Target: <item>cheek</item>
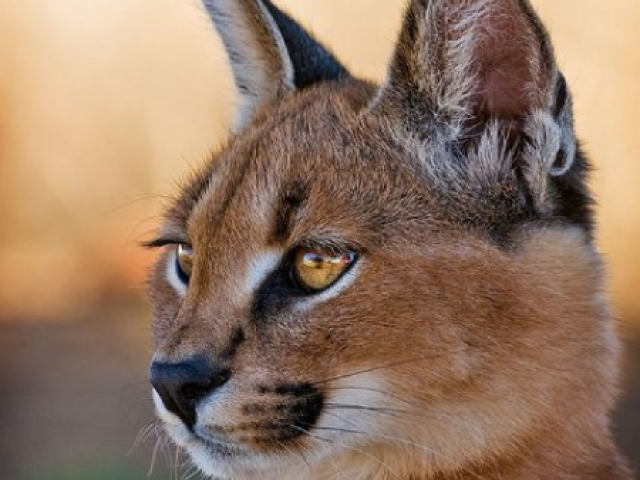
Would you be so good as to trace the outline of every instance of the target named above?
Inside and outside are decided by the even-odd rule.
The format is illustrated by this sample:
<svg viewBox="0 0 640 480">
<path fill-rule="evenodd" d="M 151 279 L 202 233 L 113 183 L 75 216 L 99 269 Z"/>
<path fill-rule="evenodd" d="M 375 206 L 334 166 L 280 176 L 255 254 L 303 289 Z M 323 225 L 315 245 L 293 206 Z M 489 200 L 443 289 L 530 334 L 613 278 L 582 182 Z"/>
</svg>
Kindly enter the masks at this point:
<svg viewBox="0 0 640 480">
<path fill-rule="evenodd" d="M 427 278 L 416 283 L 414 275 L 402 275 L 387 267 L 384 277 L 380 272 L 366 271 L 356 284 L 331 302 L 315 306 L 305 321 L 310 331 L 298 337 L 309 339 L 313 344 L 299 348 L 308 354 L 323 358 L 322 362 L 338 375 L 366 369 L 377 371 L 387 379 L 399 379 L 397 384 L 412 383 L 415 379 L 435 385 L 446 379 L 461 381 L 467 378 L 473 365 L 473 352 L 467 341 L 470 331 L 467 327 L 468 319 L 461 318 L 458 312 L 452 309 L 460 302 L 452 298 L 437 285 L 431 285 Z"/>
</svg>

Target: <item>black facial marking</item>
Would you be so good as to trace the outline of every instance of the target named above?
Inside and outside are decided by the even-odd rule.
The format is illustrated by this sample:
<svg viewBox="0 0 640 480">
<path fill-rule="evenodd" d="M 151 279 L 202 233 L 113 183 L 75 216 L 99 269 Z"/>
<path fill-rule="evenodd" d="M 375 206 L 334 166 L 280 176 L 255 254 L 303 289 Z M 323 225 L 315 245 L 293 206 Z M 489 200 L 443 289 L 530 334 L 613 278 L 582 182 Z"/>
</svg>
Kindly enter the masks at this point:
<svg viewBox="0 0 640 480">
<path fill-rule="evenodd" d="M 235 357 L 237 350 L 242 343 L 246 340 L 246 335 L 245 330 L 241 327 L 237 327 L 233 332 L 231 338 L 227 347 L 221 352 L 219 356 L 221 361 L 228 361 Z"/>
<path fill-rule="evenodd" d="M 269 318 L 290 307 L 293 302 L 303 297 L 309 296 L 309 292 L 302 289 L 292 277 L 291 272 L 292 264 L 295 250 L 292 250 L 277 269 L 272 272 L 267 277 L 254 293 L 253 300 L 251 307 L 251 319 L 258 327 L 266 324 Z"/>
<path fill-rule="evenodd" d="M 315 425 L 320 415 L 324 402 L 324 397 L 320 393 L 310 396 L 300 401 L 290 412 L 290 417 L 294 419 L 275 432 L 274 438 L 279 441 L 290 440 L 307 434 L 311 428 Z"/>
<path fill-rule="evenodd" d="M 283 265 L 268 276 L 255 293 L 251 307 L 251 318 L 256 325 L 264 325 L 268 318 L 289 307 L 295 298 L 300 296 L 300 292 L 295 287 L 290 279 L 287 266 Z"/>
<path fill-rule="evenodd" d="M 267 324 L 268 319 L 289 308 L 294 301 L 314 295 L 322 291 L 306 288 L 296 277 L 292 269 L 298 248 L 293 248 L 286 256 L 278 268 L 270 273 L 254 293 L 250 311 L 252 320 L 258 327 Z M 340 275 L 344 275 L 355 262 L 358 257 L 348 246 L 339 246 L 335 244 L 327 243 L 317 248 L 333 249 L 337 252 L 348 252 L 352 255 L 350 264 Z M 302 242 L 303 246 L 316 244 Z"/>
<path fill-rule="evenodd" d="M 309 194 L 309 186 L 301 182 L 295 182 L 283 193 L 279 195 L 273 231 L 271 235 L 271 243 L 279 243 L 284 241 L 290 234 L 292 227 L 292 222 L 295 214 L 301 207 L 308 198 Z"/>
<path fill-rule="evenodd" d="M 264 395 L 278 398 L 278 403 L 263 403 L 246 405 L 242 410 L 249 415 L 255 415 L 263 417 L 268 416 L 269 418 L 262 421 L 258 421 L 253 424 L 254 428 L 262 433 L 261 441 L 275 441 L 280 442 L 294 439 L 304 435 L 316 424 L 324 404 L 324 395 L 319 389 L 309 383 L 287 383 L 270 387 L 264 386 L 258 387 L 258 392 Z"/>
<path fill-rule="evenodd" d="M 312 384 L 306 383 L 293 383 L 291 384 L 281 384 L 272 389 L 271 392 L 277 395 L 299 397 L 305 397 L 316 394 L 318 390 Z"/>
</svg>

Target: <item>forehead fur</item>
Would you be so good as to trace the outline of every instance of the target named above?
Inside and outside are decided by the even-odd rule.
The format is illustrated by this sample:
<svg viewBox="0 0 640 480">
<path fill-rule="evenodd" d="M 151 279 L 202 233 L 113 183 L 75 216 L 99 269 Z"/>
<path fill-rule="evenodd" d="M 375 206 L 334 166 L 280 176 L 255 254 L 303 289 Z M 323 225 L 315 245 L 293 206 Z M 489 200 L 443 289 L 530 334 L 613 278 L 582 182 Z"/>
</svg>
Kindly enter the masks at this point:
<svg viewBox="0 0 640 480">
<path fill-rule="evenodd" d="M 548 178 L 547 172 L 558 151 L 561 132 L 547 114 L 535 112 L 524 121 L 532 133 L 525 143 L 513 140 L 508 125 L 492 121 L 482 132 L 459 143 L 441 143 L 436 136 L 426 139 L 398 131 L 398 126 L 370 114 L 367 106 L 374 94 L 374 87 L 364 82 L 347 79 L 337 84 L 321 85 L 304 90 L 262 113 L 250 128 L 233 138 L 186 186 L 168 215 L 169 223 L 183 232 L 196 206 L 206 209 L 208 217 L 223 216 L 233 199 L 245 199 L 243 208 L 255 207 L 255 197 L 261 197 L 272 216 L 288 217 L 288 205 L 312 197 L 316 204 L 325 202 L 326 221 L 374 231 L 379 236 L 398 236 L 398 228 L 429 225 L 429 231 L 445 226 L 471 230 L 504 243 L 521 224 L 531 222 L 552 223 L 560 221 L 583 225 L 589 217 L 589 202 L 586 192 L 574 188 L 581 183 L 563 178 Z M 574 176 L 584 176 L 586 167 L 579 151 Z M 276 237 L 291 219 L 281 218 L 271 227 Z M 322 209 L 316 210 L 316 222 L 322 222 Z M 531 189 L 528 185 L 538 185 L 538 191 Z"/>
</svg>

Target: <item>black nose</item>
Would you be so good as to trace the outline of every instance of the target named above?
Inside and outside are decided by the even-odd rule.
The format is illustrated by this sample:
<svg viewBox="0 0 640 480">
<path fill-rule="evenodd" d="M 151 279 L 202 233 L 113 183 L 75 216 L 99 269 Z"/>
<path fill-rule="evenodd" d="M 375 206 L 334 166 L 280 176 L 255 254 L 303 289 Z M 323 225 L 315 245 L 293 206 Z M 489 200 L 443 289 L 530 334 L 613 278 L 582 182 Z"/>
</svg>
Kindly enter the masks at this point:
<svg viewBox="0 0 640 480">
<path fill-rule="evenodd" d="M 196 356 L 177 363 L 170 363 L 154 361 L 151 366 L 150 373 L 150 382 L 162 400 L 166 408 L 177 416 L 191 429 L 195 423 L 196 419 L 196 407 L 199 401 L 213 391 L 226 383 L 229 379 L 231 374 L 228 368 L 214 365 L 201 356 Z"/>
</svg>

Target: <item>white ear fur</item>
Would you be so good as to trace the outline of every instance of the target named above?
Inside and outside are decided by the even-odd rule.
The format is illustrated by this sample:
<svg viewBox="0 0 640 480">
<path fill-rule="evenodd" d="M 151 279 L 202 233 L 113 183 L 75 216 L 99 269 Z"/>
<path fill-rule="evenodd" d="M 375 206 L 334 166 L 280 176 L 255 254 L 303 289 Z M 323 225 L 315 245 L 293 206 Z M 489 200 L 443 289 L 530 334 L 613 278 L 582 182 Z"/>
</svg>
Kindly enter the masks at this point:
<svg viewBox="0 0 640 480">
<path fill-rule="evenodd" d="M 282 97 L 288 92 L 294 89 L 294 70 L 282 36 L 269 12 L 261 0 L 203 0 L 205 7 L 217 29 L 228 53 L 235 82 L 239 92 L 240 100 L 234 124 L 236 132 L 245 127 L 262 107 Z"/>
<path fill-rule="evenodd" d="M 431 137 L 435 132 L 444 142 L 461 139 L 468 120 L 478 118 L 518 118 L 537 110 L 551 107 L 557 71 L 550 43 L 536 15 L 525 0 L 413 0 L 409 5 L 398 43 L 385 82 L 371 108 L 383 110 L 383 114 L 405 119 L 411 128 L 427 130 Z"/>
</svg>

